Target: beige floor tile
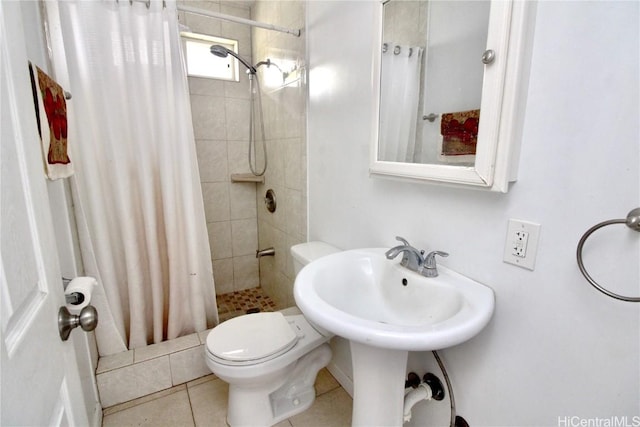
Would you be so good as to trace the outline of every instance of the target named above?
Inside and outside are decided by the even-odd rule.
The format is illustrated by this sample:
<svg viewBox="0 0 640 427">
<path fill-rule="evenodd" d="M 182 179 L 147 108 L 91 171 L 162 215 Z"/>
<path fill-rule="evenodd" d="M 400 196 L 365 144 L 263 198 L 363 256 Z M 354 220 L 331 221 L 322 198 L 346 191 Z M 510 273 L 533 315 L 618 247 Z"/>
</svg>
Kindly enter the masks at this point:
<svg viewBox="0 0 640 427">
<path fill-rule="evenodd" d="M 289 419 L 293 427 L 332 427 L 351 426 L 352 406 L 352 399 L 341 387 L 332 391 L 323 394 L 317 397 L 311 408 L 304 412 Z"/>
<path fill-rule="evenodd" d="M 132 426 L 158 426 L 187 427 L 194 426 L 194 423 L 189 402 L 189 397 L 186 390 L 183 390 L 118 412 L 108 415 L 103 418 L 103 427 L 110 427 L 115 426 L 119 427 Z"/>
<path fill-rule="evenodd" d="M 141 405 L 148 402 L 159 399 L 174 393 L 186 390 L 186 386 L 187 385 L 184 384 L 174 387 L 154 393 L 132 400 L 103 409 L 103 416 L 105 416 L 131 408 L 135 406 Z"/>
<path fill-rule="evenodd" d="M 187 383 L 186 386 L 190 388 L 198 385 L 212 380 L 217 379 L 217 377 L 213 374 L 209 374 L 209 375 L 194 380 Z"/>
<path fill-rule="evenodd" d="M 104 426 L 155 425 L 176 425 L 226 427 L 226 411 L 228 395 L 228 384 L 212 375 L 207 376 L 173 388 L 106 409 L 104 415 Z M 316 384 L 318 397 L 310 409 L 288 420 L 282 421 L 273 427 L 337 427 L 350 425 L 352 405 L 351 398 L 338 384 L 328 371 L 325 369 L 320 371 Z M 192 418 L 190 419 L 185 415 L 184 400 L 185 393 L 188 397 L 186 405 L 191 405 Z"/>
<path fill-rule="evenodd" d="M 226 427 L 227 404 L 228 394 L 228 384 L 219 379 L 212 379 L 212 380 L 197 384 L 188 386 L 188 391 L 196 427 L 197 426 Z"/>
<path fill-rule="evenodd" d="M 315 382 L 316 395 L 319 396 L 325 393 L 340 387 L 340 385 L 337 381 L 326 368 L 319 371 Z"/>
</svg>

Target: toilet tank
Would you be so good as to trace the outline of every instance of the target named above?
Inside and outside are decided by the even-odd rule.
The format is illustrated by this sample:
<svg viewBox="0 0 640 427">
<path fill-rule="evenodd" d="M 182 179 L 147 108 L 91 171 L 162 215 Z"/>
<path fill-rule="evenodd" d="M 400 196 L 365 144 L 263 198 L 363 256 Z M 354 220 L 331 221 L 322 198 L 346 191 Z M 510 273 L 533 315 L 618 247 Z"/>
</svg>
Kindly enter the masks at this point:
<svg viewBox="0 0 640 427">
<path fill-rule="evenodd" d="M 296 276 L 302 268 L 309 263 L 323 256 L 338 252 L 342 251 L 341 250 L 327 243 L 319 241 L 310 242 L 298 244 L 291 247 L 291 253 L 293 258 L 294 270 Z"/>
</svg>

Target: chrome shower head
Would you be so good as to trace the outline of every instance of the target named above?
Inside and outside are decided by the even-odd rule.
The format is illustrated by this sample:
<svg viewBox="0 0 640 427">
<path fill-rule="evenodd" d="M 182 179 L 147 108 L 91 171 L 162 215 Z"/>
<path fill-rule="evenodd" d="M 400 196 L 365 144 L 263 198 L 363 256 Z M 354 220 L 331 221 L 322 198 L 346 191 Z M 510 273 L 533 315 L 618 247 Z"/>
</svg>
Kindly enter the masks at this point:
<svg viewBox="0 0 640 427">
<path fill-rule="evenodd" d="M 210 48 L 210 52 L 216 56 L 223 58 L 227 57 L 229 52 L 230 51 L 226 48 L 222 46 L 218 45 L 212 45 Z"/>
<path fill-rule="evenodd" d="M 214 55 L 219 57 L 224 58 L 230 55 L 234 57 L 239 61 L 248 69 L 251 74 L 256 74 L 256 69 L 244 59 L 234 52 L 220 45 L 212 45 L 210 48 L 210 52 Z"/>
</svg>

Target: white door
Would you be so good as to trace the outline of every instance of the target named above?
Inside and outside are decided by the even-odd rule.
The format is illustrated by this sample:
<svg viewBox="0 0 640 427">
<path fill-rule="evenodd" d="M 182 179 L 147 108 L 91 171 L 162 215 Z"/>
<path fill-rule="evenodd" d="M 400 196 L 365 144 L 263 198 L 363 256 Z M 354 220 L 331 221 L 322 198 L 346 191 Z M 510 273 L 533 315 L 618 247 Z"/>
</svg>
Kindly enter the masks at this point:
<svg viewBox="0 0 640 427">
<path fill-rule="evenodd" d="M 88 425 L 74 351 L 70 341 L 64 342 L 60 339 L 57 327 L 57 313 L 64 300 L 62 283 L 39 142 L 27 63 L 25 37 L 22 25 L 20 2 L 0 1 L 0 112 L 1 118 L 0 163 L 0 239 L 1 396 L 0 426 Z M 79 328 L 71 333 L 83 333 Z"/>
</svg>

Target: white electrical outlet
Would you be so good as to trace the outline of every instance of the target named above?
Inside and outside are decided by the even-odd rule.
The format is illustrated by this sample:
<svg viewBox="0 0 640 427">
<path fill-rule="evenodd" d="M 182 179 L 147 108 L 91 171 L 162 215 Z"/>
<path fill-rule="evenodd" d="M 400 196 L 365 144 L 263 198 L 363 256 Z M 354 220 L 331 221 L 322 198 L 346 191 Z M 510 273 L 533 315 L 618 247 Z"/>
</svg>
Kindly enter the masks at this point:
<svg viewBox="0 0 640 427">
<path fill-rule="evenodd" d="M 518 230 L 513 237 L 513 241 L 511 247 L 511 254 L 518 257 L 522 258 L 526 258 L 527 248 L 529 233 L 525 231 Z"/>
<path fill-rule="evenodd" d="M 504 252 L 504 262 L 510 263 L 527 269 L 534 270 L 540 226 L 539 224 L 529 222 L 520 220 L 510 219 L 508 225 L 507 235 Z"/>
</svg>

